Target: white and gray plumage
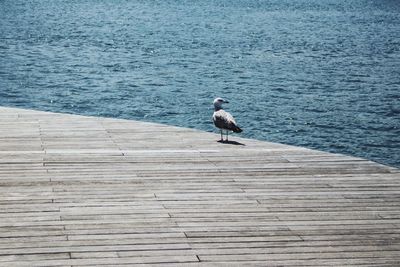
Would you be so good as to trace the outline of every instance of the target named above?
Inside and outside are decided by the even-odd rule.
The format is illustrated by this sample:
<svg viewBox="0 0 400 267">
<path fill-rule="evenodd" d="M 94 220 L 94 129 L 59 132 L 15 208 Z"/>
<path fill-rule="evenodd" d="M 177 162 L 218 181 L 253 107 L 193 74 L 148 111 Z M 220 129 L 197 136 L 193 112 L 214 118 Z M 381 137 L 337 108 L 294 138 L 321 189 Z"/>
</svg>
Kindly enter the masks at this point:
<svg viewBox="0 0 400 267">
<path fill-rule="evenodd" d="M 226 130 L 226 139 L 225 141 L 228 141 L 228 132 L 231 131 L 238 133 L 243 132 L 241 131 L 243 130 L 238 127 L 236 122 L 231 114 L 227 112 L 222 109 L 222 104 L 225 103 L 229 103 L 229 102 L 221 98 L 216 98 L 213 103 L 214 104 L 214 108 L 213 121 L 216 127 L 220 129 L 221 133 L 221 141 L 224 141 L 223 138 L 223 130 Z"/>
</svg>

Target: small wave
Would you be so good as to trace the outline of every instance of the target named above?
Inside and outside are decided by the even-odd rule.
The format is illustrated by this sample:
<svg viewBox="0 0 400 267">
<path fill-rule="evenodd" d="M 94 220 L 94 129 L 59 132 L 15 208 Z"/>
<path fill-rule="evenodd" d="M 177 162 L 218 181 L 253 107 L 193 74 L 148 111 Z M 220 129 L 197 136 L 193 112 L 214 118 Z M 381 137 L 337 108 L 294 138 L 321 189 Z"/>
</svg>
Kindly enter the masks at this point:
<svg viewBox="0 0 400 267">
<path fill-rule="evenodd" d="M 400 113 L 400 108 L 391 108 L 390 111 L 385 114 L 386 116 L 391 117 L 399 117 Z"/>
<path fill-rule="evenodd" d="M 159 87 L 163 87 L 167 86 L 167 84 L 161 83 L 147 83 L 143 84 L 144 86 Z"/>
</svg>

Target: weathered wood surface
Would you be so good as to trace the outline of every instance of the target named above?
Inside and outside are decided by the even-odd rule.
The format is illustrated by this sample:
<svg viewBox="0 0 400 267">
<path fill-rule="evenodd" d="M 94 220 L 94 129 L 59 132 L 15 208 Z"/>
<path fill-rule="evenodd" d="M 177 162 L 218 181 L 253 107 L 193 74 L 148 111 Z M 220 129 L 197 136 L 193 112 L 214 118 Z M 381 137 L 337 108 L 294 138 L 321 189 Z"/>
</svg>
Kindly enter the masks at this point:
<svg viewBox="0 0 400 267">
<path fill-rule="evenodd" d="M 128 265 L 181 266 L 400 266 L 400 170 L 357 158 L 284 145 L 232 137 L 236 141 L 245 145 L 224 144 L 216 142 L 220 135 L 156 124 L 103 118 L 96 118 L 0 107 L 0 266 L 107 266 Z"/>
</svg>

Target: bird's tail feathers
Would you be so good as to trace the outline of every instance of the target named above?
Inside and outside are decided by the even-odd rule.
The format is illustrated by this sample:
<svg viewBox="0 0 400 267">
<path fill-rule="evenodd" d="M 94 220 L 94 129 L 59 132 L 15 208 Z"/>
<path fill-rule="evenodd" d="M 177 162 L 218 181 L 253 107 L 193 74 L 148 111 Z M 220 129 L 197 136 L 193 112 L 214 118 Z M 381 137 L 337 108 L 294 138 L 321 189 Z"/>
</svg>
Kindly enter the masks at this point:
<svg viewBox="0 0 400 267">
<path fill-rule="evenodd" d="M 232 132 L 238 133 L 242 132 L 242 129 L 237 126 L 234 126 L 232 130 L 234 131 Z"/>
</svg>

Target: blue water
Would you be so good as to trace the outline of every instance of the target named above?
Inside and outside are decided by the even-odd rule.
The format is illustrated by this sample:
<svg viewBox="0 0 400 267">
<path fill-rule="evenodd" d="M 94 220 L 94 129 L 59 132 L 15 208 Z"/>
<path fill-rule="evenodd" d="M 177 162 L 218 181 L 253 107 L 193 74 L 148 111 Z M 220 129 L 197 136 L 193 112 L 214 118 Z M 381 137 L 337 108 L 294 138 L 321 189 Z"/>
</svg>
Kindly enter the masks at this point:
<svg viewBox="0 0 400 267">
<path fill-rule="evenodd" d="M 400 0 L 163 0 L 36 0 L 0 0 L 0 105 L 79 114 L 122 118 L 158 122 L 215 132 L 211 119 L 213 99 L 219 95 L 231 102 L 225 108 L 233 114 L 244 131 L 240 136 L 308 147 L 362 157 L 400 168 Z"/>
</svg>

